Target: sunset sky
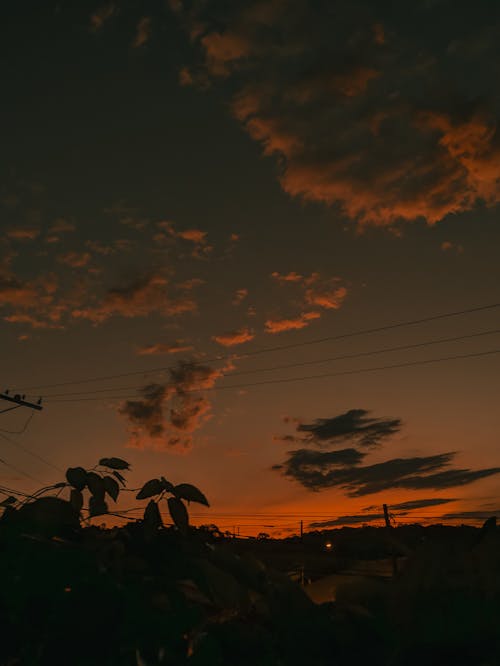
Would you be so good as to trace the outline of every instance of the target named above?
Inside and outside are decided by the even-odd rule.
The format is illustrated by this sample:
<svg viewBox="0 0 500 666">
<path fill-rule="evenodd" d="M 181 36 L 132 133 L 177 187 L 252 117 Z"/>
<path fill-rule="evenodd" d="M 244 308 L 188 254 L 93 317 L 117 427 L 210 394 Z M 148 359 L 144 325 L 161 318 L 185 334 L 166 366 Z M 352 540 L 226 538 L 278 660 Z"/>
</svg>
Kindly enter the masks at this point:
<svg viewBox="0 0 500 666">
<path fill-rule="evenodd" d="M 500 131 L 500 5 L 488 1 L 426 0 L 398 3 L 363 0 L 329 0 L 81 2 L 28 0 L 2 7 L 0 213 L 0 335 L 2 387 L 42 401 L 45 408 L 28 421 L 29 409 L 0 415 L 0 485 L 29 491 L 63 479 L 67 465 L 91 467 L 103 456 L 120 456 L 131 462 L 130 487 L 162 474 L 174 483 L 193 482 L 207 494 L 211 509 L 192 509 L 196 520 L 251 534 L 263 531 L 286 535 L 303 525 L 379 523 L 382 503 L 388 503 L 401 522 L 457 514 L 467 520 L 500 512 L 500 352 Z M 130 494 L 120 507 L 141 506 Z"/>
</svg>

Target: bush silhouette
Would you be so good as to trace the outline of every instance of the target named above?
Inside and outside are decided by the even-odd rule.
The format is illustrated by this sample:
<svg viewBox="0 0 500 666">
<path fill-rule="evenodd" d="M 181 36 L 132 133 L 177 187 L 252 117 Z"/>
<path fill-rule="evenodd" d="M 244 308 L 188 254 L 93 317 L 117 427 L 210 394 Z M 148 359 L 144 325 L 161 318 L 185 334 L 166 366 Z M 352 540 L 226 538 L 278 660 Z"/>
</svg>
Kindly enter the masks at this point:
<svg viewBox="0 0 500 666">
<path fill-rule="evenodd" d="M 117 458 L 102 458 L 94 469 L 68 468 L 65 481 L 38 492 L 28 501 L 8 501 L 0 522 L 0 560 L 2 575 L 0 594 L 0 617 L 5 637 L 0 643 L 0 664 L 73 664 L 77 666 L 135 664 L 151 665 L 162 664 L 226 665 L 243 664 L 304 664 L 312 654 L 314 664 L 329 664 L 333 649 L 330 615 L 314 605 L 299 586 L 251 557 L 234 555 L 216 529 L 197 529 L 189 526 L 188 505 L 193 501 L 209 506 L 202 491 L 189 483 L 173 484 L 162 477 L 145 482 L 135 499 L 147 501 L 142 519 L 108 530 L 88 524 L 91 517 L 112 513 L 108 503 L 117 501 L 126 489 L 127 462 Z M 164 526 L 160 507 L 168 508 L 174 526 Z M 66 499 L 47 494 L 66 494 Z"/>
</svg>

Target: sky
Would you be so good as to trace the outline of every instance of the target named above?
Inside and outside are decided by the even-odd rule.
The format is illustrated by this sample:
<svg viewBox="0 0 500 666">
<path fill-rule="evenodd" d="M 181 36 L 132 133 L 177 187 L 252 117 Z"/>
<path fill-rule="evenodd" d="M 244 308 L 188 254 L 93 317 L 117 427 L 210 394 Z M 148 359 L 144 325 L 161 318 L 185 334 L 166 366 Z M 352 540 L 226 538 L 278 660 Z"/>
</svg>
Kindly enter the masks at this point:
<svg viewBox="0 0 500 666">
<path fill-rule="evenodd" d="M 119 456 L 131 462 L 130 487 L 157 476 L 197 485 L 211 501 L 210 509 L 192 508 L 193 520 L 244 533 L 292 534 L 303 519 L 305 528 L 382 523 L 382 504 L 387 502 L 397 520 L 480 520 L 499 511 L 499 306 L 500 100 L 497 90 L 500 66 L 500 8 L 490 1 L 424 0 L 412 2 L 298 0 L 93 2 L 27 2 L 2 7 L 0 213 L 0 337 L 3 388 L 43 402 L 43 411 L 16 410 L 0 415 L 0 484 L 29 491 L 62 479 L 67 466 L 93 467 L 100 457 Z M 140 507 L 131 493 L 120 507 Z"/>
</svg>

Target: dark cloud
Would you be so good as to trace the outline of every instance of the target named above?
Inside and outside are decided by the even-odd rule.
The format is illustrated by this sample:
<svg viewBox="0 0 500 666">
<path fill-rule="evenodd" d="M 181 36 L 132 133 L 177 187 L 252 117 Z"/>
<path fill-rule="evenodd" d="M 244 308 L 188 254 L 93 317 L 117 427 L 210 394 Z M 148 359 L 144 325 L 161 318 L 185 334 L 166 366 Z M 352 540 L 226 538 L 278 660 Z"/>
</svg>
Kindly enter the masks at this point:
<svg viewBox="0 0 500 666">
<path fill-rule="evenodd" d="M 326 443 L 332 444 L 341 443 L 347 440 L 355 441 L 359 446 L 372 447 L 380 445 L 382 441 L 395 434 L 400 430 L 402 423 L 400 419 L 385 419 L 368 417 L 369 411 L 362 409 L 352 409 L 342 414 L 329 418 L 320 418 L 310 423 L 298 423 L 295 430 L 299 433 L 305 433 L 305 436 L 296 439 L 320 445 Z"/>
<path fill-rule="evenodd" d="M 198 53 L 196 63 L 181 70 L 181 83 L 206 88 L 210 83 L 231 78 L 232 112 L 252 138 L 262 145 L 263 154 L 277 157 L 281 187 L 292 196 L 340 207 L 346 215 L 362 224 L 391 225 L 399 221 L 424 218 L 430 225 L 451 214 L 472 209 L 479 202 L 492 207 L 500 202 L 500 134 L 497 129 L 500 107 L 494 85 L 500 74 L 500 7 L 488 0 L 478 0 L 473 8 L 464 0 L 406 3 L 360 0 L 280 0 L 221 3 L 212 0 L 197 0 L 173 5 Z"/>
<path fill-rule="evenodd" d="M 384 512 L 372 513 L 366 513 L 350 515 L 346 515 L 324 521 L 314 522 L 309 524 L 310 528 L 322 529 L 330 527 L 369 523 L 384 520 Z M 432 506 L 436 506 L 456 501 L 455 499 L 445 498 L 432 498 L 428 499 L 413 500 L 396 504 L 390 504 L 390 510 L 397 511 L 399 516 L 406 516 L 408 511 L 420 508 Z M 374 505 L 366 508 L 364 511 L 371 511 L 381 507 Z M 486 514 L 479 512 L 472 512 L 474 517 L 477 515 L 483 516 Z M 465 516 L 468 514 L 448 514 L 451 516 Z M 493 511 L 491 515 L 495 515 Z"/>
<path fill-rule="evenodd" d="M 500 472 L 500 467 L 477 470 L 463 469 L 446 469 L 452 462 L 456 454 L 452 452 L 420 457 L 396 458 L 370 465 L 343 464 L 330 457 L 333 451 L 306 451 L 309 455 L 305 457 L 302 449 L 288 452 L 288 458 L 284 463 L 273 468 L 287 478 L 297 481 L 306 488 L 316 491 L 336 487 L 340 488 L 350 496 L 362 496 L 396 488 L 416 490 L 423 489 L 441 489 L 462 486 Z M 360 461 L 364 455 L 358 452 Z"/>
<path fill-rule="evenodd" d="M 354 524 L 367 523 L 382 520 L 384 519 L 384 513 L 373 513 L 371 514 L 360 514 L 340 516 L 337 518 L 329 520 L 310 523 L 309 527 L 313 529 L 322 529 L 330 527 L 336 527 Z"/>
<path fill-rule="evenodd" d="M 203 393 L 204 389 L 212 388 L 216 382 L 229 368 L 216 369 L 191 361 L 179 361 L 177 365 L 169 369 L 169 378 L 167 382 L 151 384 L 141 390 L 142 396 L 138 399 L 125 401 L 119 409 L 119 413 L 127 418 L 131 438 L 130 445 L 139 448 L 149 448 L 187 450 L 191 447 L 193 434 L 210 417 L 211 402 Z"/>
<path fill-rule="evenodd" d="M 319 452 L 306 449 L 301 449 L 289 452 L 289 454 L 293 460 L 293 469 L 299 468 L 306 472 L 313 473 L 311 472 L 320 471 L 326 467 L 339 467 L 355 465 L 360 463 L 366 454 L 352 448 L 326 452 Z M 285 470 L 292 469 L 287 465 L 275 465 L 273 469 L 281 469 Z"/>
<path fill-rule="evenodd" d="M 485 520 L 490 517 L 500 517 L 500 508 L 492 510 L 480 511 L 471 511 L 451 513 L 444 514 L 442 517 L 444 519 L 469 519 L 467 518 Z"/>
<path fill-rule="evenodd" d="M 411 500 L 395 504 L 391 504 L 390 507 L 393 510 L 409 511 L 421 508 L 424 508 L 432 506 L 437 506 L 457 501 L 455 498 L 425 498 L 423 499 Z M 363 509 L 363 511 L 371 511 L 377 507 L 372 505 Z"/>
</svg>

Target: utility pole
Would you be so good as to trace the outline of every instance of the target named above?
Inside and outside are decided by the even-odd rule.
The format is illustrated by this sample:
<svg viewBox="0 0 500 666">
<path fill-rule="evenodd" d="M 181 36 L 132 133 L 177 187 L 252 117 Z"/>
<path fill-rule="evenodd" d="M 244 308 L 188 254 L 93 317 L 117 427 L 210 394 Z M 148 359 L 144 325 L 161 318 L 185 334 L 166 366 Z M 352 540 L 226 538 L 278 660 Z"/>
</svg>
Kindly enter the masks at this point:
<svg viewBox="0 0 500 666">
<path fill-rule="evenodd" d="M 301 518 L 300 523 L 300 537 L 301 543 L 303 540 L 303 521 Z"/>
<path fill-rule="evenodd" d="M 0 399 L 9 402 L 14 403 L 14 406 L 9 407 L 0 411 L 0 414 L 20 408 L 24 407 L 40 411 L 44 408 L 41 406 L 42 398 L 41 398 L 35 403 L 30 402 L 25 400 L 25 395 L 16 394 L 12 395 L 10 394 L 8 388 L 4 393 L 0 393 Z"/>
<path fill-rule="evenodd" d="M 392 554 L 392 568 L 393 576 L 396 576 L 398 572 L 397 562 L 397 558 L 394 545 L 392 541 L 392 536 L 390 536 L 389 540 L 391 544 Z M 387 504 L 383 504 L 383 511 L 384 515 L 385 525 L 390 535 L 392 530 L 392 526 L 390 520 Z"/>
</svg>

